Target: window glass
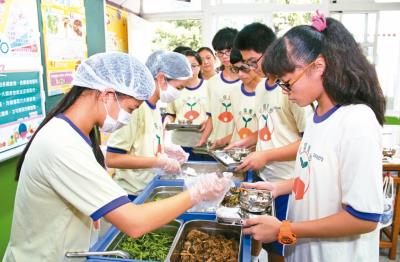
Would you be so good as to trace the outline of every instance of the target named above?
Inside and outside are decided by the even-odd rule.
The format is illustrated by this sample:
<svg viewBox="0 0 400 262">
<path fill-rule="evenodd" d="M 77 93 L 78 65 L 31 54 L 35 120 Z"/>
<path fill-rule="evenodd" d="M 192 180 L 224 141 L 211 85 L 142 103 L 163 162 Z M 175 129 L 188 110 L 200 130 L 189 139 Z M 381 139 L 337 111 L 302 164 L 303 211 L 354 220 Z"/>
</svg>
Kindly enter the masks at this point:
<svg viewBox="0 0 400 262">
<path fill-rule="evenodd" d="M 311 22 L 311 18 L 314 13 L 312 12 L 307 12 L 285 13 L 281 12 L 279 13 L 273 13 L 272 20 L 273 24 L 273 28 L 275 32 L 278 36 L 281 36 L 291 28 L 295 26 L 300 25 L 307 24 L 308 26 Z"/>
</svg>

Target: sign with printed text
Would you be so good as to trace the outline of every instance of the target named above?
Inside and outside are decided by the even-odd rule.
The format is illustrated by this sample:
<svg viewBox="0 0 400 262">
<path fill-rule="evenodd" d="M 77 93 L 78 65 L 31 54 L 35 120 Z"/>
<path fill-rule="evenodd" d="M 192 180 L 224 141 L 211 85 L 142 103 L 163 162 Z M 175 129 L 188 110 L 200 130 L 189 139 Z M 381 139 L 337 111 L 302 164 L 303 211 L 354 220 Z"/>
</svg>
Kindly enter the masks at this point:
<svg viewBox="0 0 400 262">
<path fill-rule="evenodd" d="M 11 72 L 9 73 L 1 73 L 0 76 L 0 153 L 7 150 L 24 144 L 28 142 L 44 117 L 44 110 L 40 85 L 40 72 Z"/>
</svg>

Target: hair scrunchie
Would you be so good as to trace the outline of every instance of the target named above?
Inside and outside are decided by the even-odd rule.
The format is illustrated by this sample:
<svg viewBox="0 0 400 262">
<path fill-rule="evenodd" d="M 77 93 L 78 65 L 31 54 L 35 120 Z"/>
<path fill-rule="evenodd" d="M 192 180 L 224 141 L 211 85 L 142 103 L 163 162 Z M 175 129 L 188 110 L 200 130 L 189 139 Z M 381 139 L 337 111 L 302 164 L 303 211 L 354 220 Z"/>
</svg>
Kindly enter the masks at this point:
<svg viewBox="0 0 400 262">
<path fill-rule="evenodd" d="M 327 24 L 325 16 L 318 10 L 317 9 L 315 16 L 314 14 L 312 18 L 312 22 L 311 26 L 314 27 L 317 31 L 322 32 L 327 28 Z"/>
</svg>

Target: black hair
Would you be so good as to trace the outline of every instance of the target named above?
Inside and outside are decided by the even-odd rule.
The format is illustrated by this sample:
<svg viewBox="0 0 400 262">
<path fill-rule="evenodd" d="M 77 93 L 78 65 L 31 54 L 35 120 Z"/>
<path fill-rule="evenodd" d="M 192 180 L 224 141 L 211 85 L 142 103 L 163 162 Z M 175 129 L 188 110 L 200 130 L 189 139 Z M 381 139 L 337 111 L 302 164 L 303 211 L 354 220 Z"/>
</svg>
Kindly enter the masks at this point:
<svg viewBox="0 0 400 262">
<path fill-rule="evenodd" d="M 30 140 L 25 147 L 17 163 L 15 180 L 19 180 L 20 173 L 26 154 L 29 150 L 30 146 L 36 135 L 40 130 L 44 126 L 54 117 L 60 113 L 65 112 L 69 107 L 73 105 L 76 100 L 84 93 L 91 92 L 97 92 L 99 91 L 87 88 L 78 86 L 73 86 L 71 89 L 55 107 L 48 113 L 35 132 Z M 100 148 L 100 135 L 99 130 L 96 125 L 91 131 L 89 135 L 91 142 L 92 142 L 93 152 L 97 161 L 101 166 L 105 168 L 104 156 Z M 124 96 L 123 94 L 115 93 L 119 96 Z"/>
<path fill-rule="evenodd" d="M 305 25 L 297 26 L 290 29 L 287 33 L 272 44 L 268 49 L 266 54 L 266 58 L 263 63 L 263 71 L 280 77 L 286 73 L 291 73 L 298 67 L 311 63 L 320 55 L 325 59 L 326 67 L 323 77 L 323 86 L 329 97 L 335 102 L 342 105 L 355 104 L 365 104 L 372 109 L 379 123 L 383 125 L 384 121 L 385 101 L 383 93 L 374 67 L 363 54 L 361 49 L 349 31 L 338 21 L 332 18 L 327 18 L 327 28 L 321 32 L 317 31 L 314 27 Z"/>
<path fill-rule="evenodd" d="M 243 59 L 239 49 L 235 48 L 234 47 L 231 51 L 230 56 L 230 63 L 233 64 L 243 61 Z"/>
<path fill-rule="evenodd" d="M 174 50 L 173 48 L 173 52 L 181 53 L 181 55 L 184 51 L 191 50 L 192 50 L 192 48 L 185 46 L 177 46 Z"/>
<path fill-rule="evenodd" d="M 208 51 L 211 55 L 212 53 L 212 55 L 215 59 L 215 55 L 211 48 L 207 47 L 202 47 L 198 49 L 197 52 L 198 53 L 199 53 L 203 51 Z"/>
<path fill-rule="evenodd" d="M 202 60 L 200 56 L 196 51 L 191 50 L 187 50 L 182 53 L 183 55 L 188 56 L 194 57 L 201 67 L 202 63 Z M 201 71 L 201 69 L 198 74 L 198 77 L 201 78 L 202 78 Z"/>
<path fill-rule="evenodd" d="M 264 53 L 265 51 L 272 42 L 276 40 L 276 36 L 272 29 L 265 25 L 259 22 L 255 22 L 245 26 L 237 35 L 234 43 L 236 47 L 240 50 L 253 50 L 258 53 Z"/>
<path fill-rule="evenodd" d="M 227 27 L 221 29 L 217 32 L 213 38 L 212 43 L 213 49 L 217 51 L 223 50 L 225 49 L 229 49 L 233 48 L 234 40 L 238 32 L 238 30 L 233 28 Z"/>
</svg>

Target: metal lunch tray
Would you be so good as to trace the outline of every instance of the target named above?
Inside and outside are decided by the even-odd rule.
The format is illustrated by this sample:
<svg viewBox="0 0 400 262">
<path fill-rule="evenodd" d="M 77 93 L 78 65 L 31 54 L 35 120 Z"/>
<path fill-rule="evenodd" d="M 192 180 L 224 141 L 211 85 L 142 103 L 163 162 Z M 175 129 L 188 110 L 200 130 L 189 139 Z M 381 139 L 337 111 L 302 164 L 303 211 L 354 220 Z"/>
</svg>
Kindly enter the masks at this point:
<svg viewBox="0 0 400 262">
<path fill-rule="evenodd" d="M 216 211 L 217 221 L 218 223 L 227 224 L 231 224 L 240 225 L 242 219 L 252 218 L 261 215 L 268 215 L 275 216 L 275 212 L 274 201 L 271 195 L 270 197 L 270 201 L 262 202 L 261 203 L 266 206 L 254 205 L 252 204 L 258 204 L 253 202 L 254 198 L 246 198 L 242 196 L 242 192 L 253 192 L 250 194 L 255 194 L 255 192 L 267 192 L 270 194 L 270 191 L 262 190 L 244 189 L 239 192 L 240 198 L 239 203 L 235 206 L 230 207 L 220 204 Z M 247 201 L 246 203 L 242 203 L 243 201 Z"/>
<path fill-rule="evenodd" d="M 180 124 L 172 123 L 170 124 L 166 124 L 166 130 L 172 130 L 189 131 L 200 131 L 198 130 L 202 127 L 201 126 L 200 124 Z"/>
<path fill-rule="evenodd" d="M 180 220 L 174 220 L 169 223 L 151 232 L 172 232 L 175 236 L 170 248 L 169 252 L 166 257 L 166 260 L 163 261 L 168 261 L 168 256 L 171 251 L 171 247 L 173 246 L 177 239 L 180 230 L 183 224 L 184 223 Z M 111 240 L 109 245 L 106 247 L 106 251 L 120 250 L 124 250 L 120 246 L 120 244 L 124 241 L 126 237 L 128 237 L 125 233 L 121 232 L 115 236 L 113 240 Z M 139 260 L 140 259 L 131 256 L 131 258 L 135 261 Z"/>
<path fill-rule="evenodd" d="M 237 168 L 236 167 L 240 165 L 240 162 L 239 162 L 235 160 L 226 152 L 222 150 L 217 150 L 213 151 L 210 151 L 210 155 L 214 158 L 219 162 L 223 164 L 227 169 L 228 171 L 232 171 Z"/>
<path fill-rule="evenodd" d="M 184 246 L 185 239 L 190 230 L 195 229 L 201 230 L 203 232 L 214 235 L 219 233 L 229 238 L 233 238 L 238 241 L 237 261 L 240 261 L 240 249 L 242 240 L 241 227 L 234 225 L 228 225 L 220 224 L 215 221 L 203 220 L 192 220 L 186 222 L 180 230 L 178 236 L 175 240 L 168 256 L 168 261 L 172 262 L 176 262 L 180 261 L 180 253 Z"/>
<path fill-rule="evenodd" d="M 153 189 L 148 197 L 146 198 L 145 203 L 154 201 L 154 200 L 158 198 L 163 199 L 176 195 L 184 191 L 182 186 L 158 186 Z"/>
</svg>

